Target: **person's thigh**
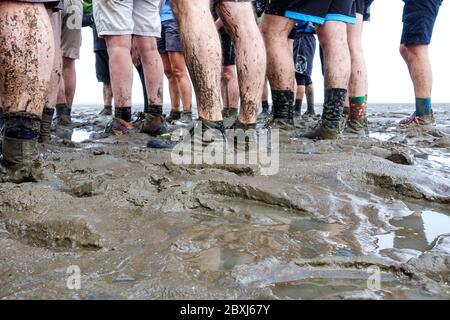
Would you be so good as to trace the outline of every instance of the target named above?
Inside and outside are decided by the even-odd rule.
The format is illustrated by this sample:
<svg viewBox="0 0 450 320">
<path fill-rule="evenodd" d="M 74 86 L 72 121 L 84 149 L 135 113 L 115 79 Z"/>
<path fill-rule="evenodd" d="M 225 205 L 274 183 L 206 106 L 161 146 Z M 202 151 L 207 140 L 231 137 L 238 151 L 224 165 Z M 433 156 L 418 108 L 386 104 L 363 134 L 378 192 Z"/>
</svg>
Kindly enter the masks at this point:
<svg viewBox="0 0 450 320">
<path fill-rule="evenodd" d="M 160 8 L 161 0 L 134 0 L 134 6 L 132 15 L 134 23 L 133 33 L 134 35 L 156 37 L 161 37 L 161 31 Z"/>
<path fill-rule="evenodd" d="M 83 4 L 81 0 L 66 0 L 64 9 L 62 12 L 61 39 L 61 46 L 62 56 L 66 58 L 75 59 L 80 59 L 80 52 L 82 37 L 82 26 Z"/>
<path fill-rule="evenodd" d="M 401 40 L 401 44 L 408 45 L 429 45 L 431 41 L 434 26 L 442 1 L 443 0 L 404 0 L 405 4 L 403 14 L 403 30 Z"/>
<path fill-rule="evenodd" d="M 94 17 L 99 37 L 107 35 L 129 35 L 133 34 L 134 27 L 133 16 L 133 8 L 134 0 L 111 0 L 107 1 L 101 0 L 93 0 L 93 5 Z"/>
</svg>

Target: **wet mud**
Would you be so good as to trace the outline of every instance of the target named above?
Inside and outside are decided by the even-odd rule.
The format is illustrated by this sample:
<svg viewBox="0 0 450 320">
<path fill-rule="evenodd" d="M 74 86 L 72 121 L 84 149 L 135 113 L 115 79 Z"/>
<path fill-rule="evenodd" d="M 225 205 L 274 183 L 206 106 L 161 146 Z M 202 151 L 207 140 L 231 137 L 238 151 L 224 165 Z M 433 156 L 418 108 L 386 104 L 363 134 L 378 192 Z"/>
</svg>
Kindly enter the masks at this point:
<svg viewBox="0 0 450 320">
<path fill-rule="evenodd" d="M 336 141 L 310 141 L 302 139 L 281 139 L 279 173 L 273 177 L 261 176 L 257 166 L 207 165 L 175 165 L 171 162 L 170 151 L 145 149 L 148 136 L 136 133 L 126 136 L 108 136 L 101 133 L 108 119 L 95 116 L 100 108 L 74 106 L 75 129 L 54 131 L 53 141 L 41 147 L 43 180 L 19 184 L 9 182 L 0 183 L 0 299 L 44 298 L 61 299 L 388 299 L 450 299 L 450 116 L 447 105 L 436 106 L 435 113 L 439 124 L 435 130 L 424 132 L 397 132 L 395 124 L 411 111 L 412 106 L 376 105 L 370 108 L 370 136 L 363 138 L 349 137 Z M 81 288 L 73 291 L 67 287 L 71 265 L 80 269 Z M 371 282 L 376 274 L 379 281 Z"/>
</svg>

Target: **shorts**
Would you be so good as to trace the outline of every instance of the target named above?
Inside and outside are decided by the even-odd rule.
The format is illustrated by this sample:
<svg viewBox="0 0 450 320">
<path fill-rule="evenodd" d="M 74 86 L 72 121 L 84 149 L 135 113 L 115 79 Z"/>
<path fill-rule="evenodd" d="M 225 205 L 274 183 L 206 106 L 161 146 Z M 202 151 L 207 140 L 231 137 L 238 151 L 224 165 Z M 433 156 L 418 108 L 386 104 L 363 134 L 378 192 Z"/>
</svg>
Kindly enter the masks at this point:
<svg viewBox="0 0 450 320">
<path fill-rule="evenodd" d="M 62 12 L 61 41 L 61 48 L 62 56 L 66 58 L 75 59 L 80 59 L 80 51 L 82 39 L 82 28 L 83 6 L 83 0 L 64 0 L 64 9 Z"/>
<path fill-rule="evenodd" d="M 227 66 L 236 65 L 236 50 L 232 40 L 230 36 L 225 30 L 224 28 L 223 28 L 219 30 L 219 32 L 221 40 L 222 51 L 223 61 L 223 66 Z"/>
<path fill-rule="evenodd" d="M 403 14 L 403 30 L 401 40 L 401 44 L 406 45 L 430 45 L 434 26 L 439 10 L 443 0 L 404 0 L 405 4 Z"/>
<path fill-rule="evenodd" d="M 363 20 L 365 21 L 369 21 L 370 19 L 370 5 L 372 1 L 364 0 L 355 0 L 356 12 L 357 13 L 363 15 Z"/>
<path fill-rule="evenodd" d="M 297 86 L 308 86 L 313 84 L 312 80 L 310 76 L 304 75 L 297 73 L 295 73 L 296 82 Z"/>
<path fill-rule="evenodd" d="M 159 53 L 175 52 L 184 52 L 181 42 L 179 30 L 178 26 L 175 20 L 171 20 L 163 21 L 162 24 L 161 38 L 158 38 L 157 42 L 158 48 Z"/>
<path fill-rule="evenodd" d="M 306 76 L 311 77 L 313 68 L 313 64 L 316 48 L 316 37 L 312 34 L 308 34 L 304 33 L 298 35 L 294 42 L 294 47 L 293 54 L 295 69 L 296 74 L 298 74 Z"/>
<path fill-rule="evenodd" d="M 327 21 L 339 21 L 352 24 L 356 23 L 356 16 L 355 9 L 356 11 L 354 0 L 279 0 L 277 1 L 271 1 L 266 11 L 267 14 L 282 16 L 293 19 L 311 22 L 317 24 L 323 24 Z"/>
<path fill-rule="evenodd" d="M 155 37 L 161 37 L 161 30 L 160 9 L 162 1 L 158 0 L 93 0 L 93 9 L 96 26 L 100 37 L 107 35 L 133 35 Z"/>
<path fill-rule="evenodd" d="M 107 83 L 111 83 L 110 75 L 109 62 L 109 56 L 107 51 L 98 51 L 96 52 L 95 53 L 95 59 L 96 75 L 98 82 L 109 84 Z"/>
</svg>

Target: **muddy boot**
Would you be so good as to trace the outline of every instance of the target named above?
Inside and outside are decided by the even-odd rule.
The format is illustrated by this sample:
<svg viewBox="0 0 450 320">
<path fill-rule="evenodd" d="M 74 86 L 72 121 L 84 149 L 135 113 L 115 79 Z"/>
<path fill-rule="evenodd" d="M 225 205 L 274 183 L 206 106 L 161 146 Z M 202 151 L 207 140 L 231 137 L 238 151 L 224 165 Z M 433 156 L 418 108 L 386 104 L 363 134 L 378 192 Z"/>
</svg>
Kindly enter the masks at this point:
<svg viewBox="0 0 450 320">
<path fill-rule="evenodd" d="M 192 112 L 190 111 L 183 111 L 179 120 L 177 121 L 175 121 L 175 125 L 182 126 L 187 126 L 185 127 L 191 126 L 193 125 L 192 114 Z"/>
<path fill-rule="evenodd" d="M 160 139 L 155 140 L 151 140 L 147 143 L 147 147 L 161 149 L 170 149 L 176 146 L 185 149 L 189 152 L 195 151 L 200 151 L 216 142 L 221 149 L 226 150 L 226 143 L 227 141 L 226 132 L 223 121 L 211 121 L 199 119 L 189 131 L 183 131 L 187 133 L 174 140 L 178 141 L 164 141 Z"/>
<path fill-rule="evenodd" d="M 56 106 L 56 116 L 57 124 L 60 126 L 67 126 L 71 125 L 72 121 L 71 120 L 71 110 L 64 104 L 59 104 L 57 105 Z"/>
<path fill-rule="evenodd" d="M 141 132 L 146 133 L 152 136 L 160 136 L 169 134 L 171 131 L 162 112 L 162 106 L 150 106 L 149 112 L 145 114 L 145 119 L 142 125 Z"/>
<path fill-rule="evenodd" d="M 246 150 L 244 151 L 252 150 L 256 150 L 257 145 L 257 137 L 256 124 L 243 124 L 237 118 L 234 123 L 227 131 L 227 137 L 228 141 L 234 143 L 234 148 L 238 150 Z"/>
<path fill-rule="evenodd" d="M 270 112 L 269 111 L 270 107 L 268 101 L 262 101 L 261 105 L 262 109 L 261 113 L 258 116 L 258 120 L 265 120 L 270 116 Z"/>
<path fill-rule="evenodd" d="M 302 101 L 304 100 L 300 99 L 296 99 L 295 101 L 294 110 L 294 117 L 297 118 L 301 117 L 301 113 Z"/>
<path fill-rule="evenodd" d="M 313 106 L 308 105 L 306 112 L 301 116 L 304 118 L 315 118 L 317 116 L 315 112 L 314 106 L 312 105 Z"/>
<path fill-rule="evenodd" d="M 48 143 L 50 140 L 50 133 L 54 114 L 55 110 L 54 108 L 49 108 L 45 107 L 43 110 L 42 118 L 41 122 L 40 133 L 39 142 L 44 143 Z"/>
<path fill-rule="evenodd" d="M 18 183 L 36 181 L 42 178 L 42 173 L 38 159 L 39 155 L 38 146 L 38 139 L 40 134 L 41 120 L 34 114 L 26 112 L 19 112 L 15 113 L 9 113 L 5 114 L 5 121 L 4 134 L 2 146 L 3 161 L 4 169 L 0 177 L 1 181 Z"/>
<path fill-rule="evenodd" d="M 222 111 L 222 115 L 225 128 L 226 128 L 232 125 L 236 119 L 238 115 L 238 108 L 224 107 Z"/>
<path fill-rule="evenodd" d="M 366 118 L 366 110 L 365 112 L 366 106 L 365 97 L 361 97 L 357 98 L 350 98 L 350 107 L 346 116 L 347 120 L 347 124 L 344 132 L 351 134 L 361 136 L 365 136 L 368 130 L 368 125 L 367 127 L 368 122 Z M 346 111 L 344 107 L 344 115 Z"/>
<path fill-rule="evenodd" d="M 116 107 L 115 110 L 114 119 L 108 123 L 105 129 L 105 133 L 111 133 L 115 135 L 121 135 L 130 133 L 134 127 L 131 123 L 132 116 L 131 107 Z"/>
<path fill-rule="evenodd" d="M 181 112 L 179 111 L 171 111 L 169 115 L 166 118 L 167 123 L 171 124 L 176 121 L 180 119 L 181 117 Z"/>
<path fill-rule="evenodd" d="M 345 125 L 345 119 L 343 116 L 343 110 L 347 89 L 327 89 L 325 93 L 325 100 L 322 117 L 316 126 L 310 131 L 300 136 L 301 137 L 311 139 L 337 139 L 341 135 Z"/>
<path fill-rule="evenodd" d="M 431 127 L 435 125 L 435 120 L 432 110 L 430 115 L 421 116 L 417 116 L 416 112 L 415 112 L 409 117 L 400 121 L 398 128 L 398 129 L 403 130 L 408 130 L 414 128 L 423 128 L 425 129 Z"/>
<path fill-rule="evenodd" d="M 5 119 L 4 121 L 4 115 L 3 108 L 0 107 L 0 137 L 3 130 L 4 124 Z"/>
<path fill-rule="evenodd" d="M 287 90 L 272 90 L 273 108 L 273 114 L 271 119 L 266 123 L 265 128 L 268 129 L 278 129 L 282 131 L 290 132 L 295 130 L 294 117 L 294 92 Z"/>
<path fill-rule="evenodd" d="M 113 115 L 112 106 L 104 106 L 103 110 L 98 114 L 101 116 L 109 116 Z"/>
</svg>

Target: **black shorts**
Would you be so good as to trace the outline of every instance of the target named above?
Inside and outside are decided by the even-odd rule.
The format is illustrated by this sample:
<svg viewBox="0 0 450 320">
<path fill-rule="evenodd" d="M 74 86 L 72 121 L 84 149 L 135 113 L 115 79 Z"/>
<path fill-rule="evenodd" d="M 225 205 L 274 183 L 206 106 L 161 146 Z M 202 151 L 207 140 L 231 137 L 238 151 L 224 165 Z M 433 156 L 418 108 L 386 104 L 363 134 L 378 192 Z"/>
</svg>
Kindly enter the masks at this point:
<svg viewBox="0 0 450 320">
<path fill-rule="evenodd" d="M 434 26 L 439 10 L 443 0 L 403 0 L 405 3 L 403 14 L 403 30 L 401 40 L 401 44 L 408 45 L 429 45 L 431 41 Z"/>
<path fill-rule="evenodd" d="M 232 40 L 230 36 L 223 27 L 219 31 L 221 41 L 223 60 L 223 66 L 228 66 L 235 65 L 236 63 L 236 50 Z"/>
<path fill-rule="evenodd" d="M 373 1 L 374 0 L 355 0 L 356 9 L 356 13 L 363 15 L 363 20 L 365 21 L 369 21 L 370 19 L 370 6 Z"/>
<path fill-rule="evenodd" d="M 311 22 L 318 24 L 323 24 L 327 21 L 340 21 L 353 24 L 356 22 L 356 8 L 354 0 L 278 0 L 276 1 L 271 1 L 266 11 L 267 14 L 282 16 L 293 19 Z"/>
<path fill-rule="evenodd" d="M 306 76 L 311 77 L 313 68 L 313 64 L 316 48 L 316 39 L 314 34 L 304 33 L 300 33 L 297 37 L 294 42 L 294 47 L 293 54 L 295 69 L 296 74 L 298 74 Z"/>
<path fill-rule="evenodd" d="M 313 84 L 312 80 L 310 76 L 303 75 L 298 73 L 295 73 L 296 82 L 297 86 L 308 86 Z"/>
<path fill-rule="evenodd" d="M 107 84 L 111 82 L 110 77 L 109 60 L 109 56 L 107 51 L 106 50 L 102 50 L 100 51 L 96 51 L 95 54 L 96 59 L 95 63 L 96 69 L 96 74 L 98 82 L 105 83 Z"/>
</svg>

